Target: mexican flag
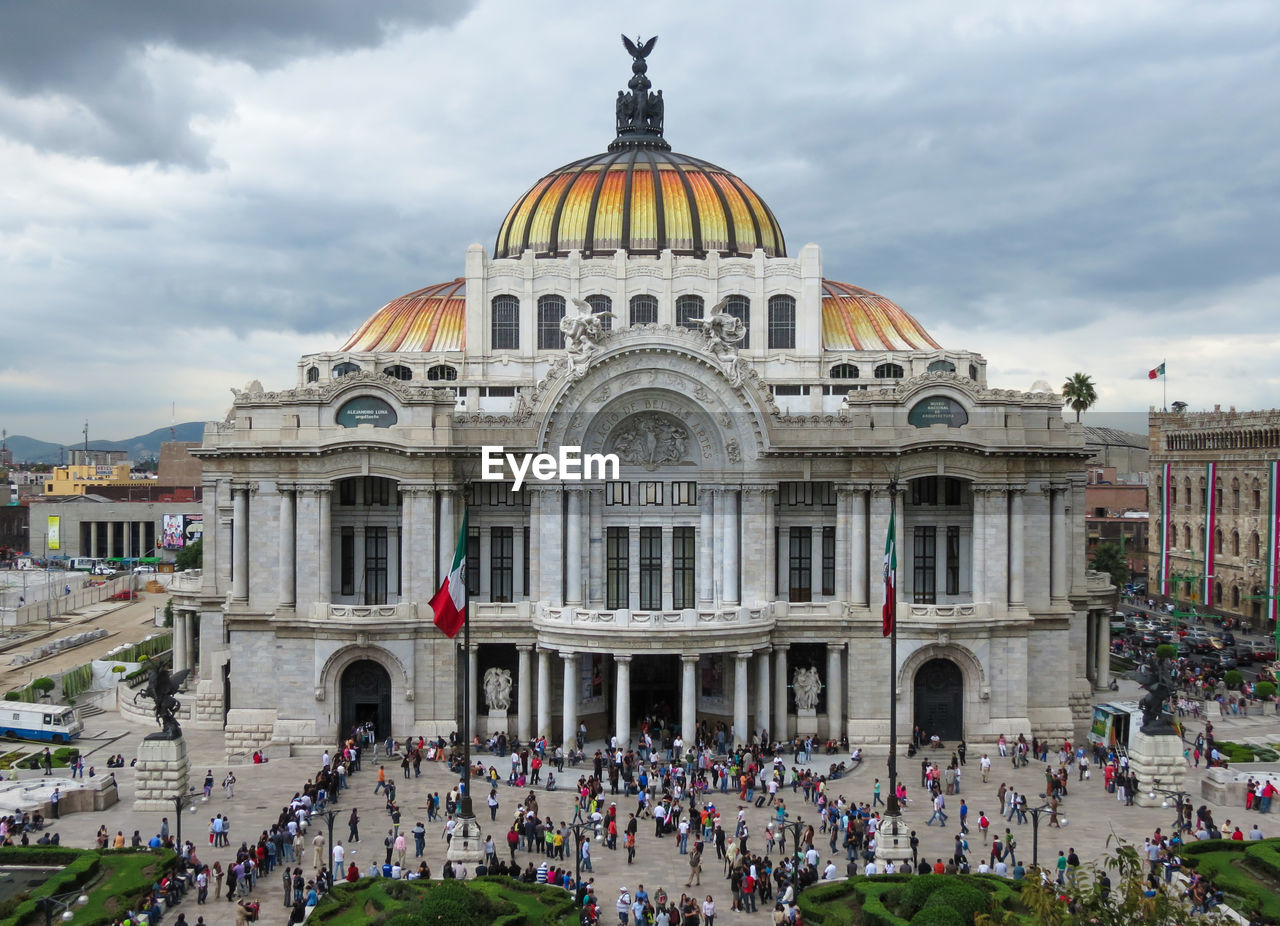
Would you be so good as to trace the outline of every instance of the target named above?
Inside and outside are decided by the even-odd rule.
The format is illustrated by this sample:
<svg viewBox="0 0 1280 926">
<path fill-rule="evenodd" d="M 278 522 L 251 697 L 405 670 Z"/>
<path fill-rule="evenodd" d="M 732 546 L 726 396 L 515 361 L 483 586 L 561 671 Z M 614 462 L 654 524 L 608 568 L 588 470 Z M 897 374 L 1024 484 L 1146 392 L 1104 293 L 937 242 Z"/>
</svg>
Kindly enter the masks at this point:
<svg viewBox="0 0 1280 926">
<path fill-rule="evenodd" d="M 891 495 L 891 513 L 884 555 L 884 592 L 885 598 L 882 610 L 882 628 L 883 636 L 888 637 L 892 633 L 896 616 L 896 551 L 895 528 L 896 506 Z"/>
<path fill-rule="evenodd" d="M 467 513 L 464 511 L 451 570 L 430 602 L 434 615 L 434 623 L 446 636 L 453 638 L 464 625 L 466 618 L 466 581 L 465 574 L 467 531 Z"/>
<path fill-rule="evenodd" d="M 1159 366 L 1154 369 L 1148 371 L 1148 378 L 1153 380 L 1158 378 L 1160 376 L 1165 375 L 1165 364 L 1163 361 Z"/>
</svg>

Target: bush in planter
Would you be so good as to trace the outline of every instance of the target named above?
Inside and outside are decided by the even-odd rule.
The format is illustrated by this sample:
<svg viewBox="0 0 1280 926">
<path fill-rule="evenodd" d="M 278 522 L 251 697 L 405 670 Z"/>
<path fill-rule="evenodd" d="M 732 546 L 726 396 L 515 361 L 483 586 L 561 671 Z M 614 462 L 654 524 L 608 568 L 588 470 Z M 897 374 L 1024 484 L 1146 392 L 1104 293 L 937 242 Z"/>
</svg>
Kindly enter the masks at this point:
<svg viewBox="0 0 1280 926">
<path fill-rule="evenodd" d="M 1259 699 L 1264 700 L 1269 700 L 1275 696 L 1277 688 L 1275 684 L 1270 682 L 1257 682 L 1254 687 L 1255 696 Z"/>
<path fill-rule="evenodd" d="M 9 701 L 17 701 L 22 700 L 18 692 L 12 690 L 5 692 L 4 696 L 4 700 Z"/>
<path fill-rule="evenodd" d="M 1176 657 L 1177 653 L 1176 647 L 1170 644 L 1160 644 L 1156 649 L 1156 654 L 1159 659 L 1172 659 Z"/>
<path fill-rule="evenodd" d="M 52 678 L 45 677 L 41 677 L 34 680 L 31 684 L 32 688 L 44 695 L 48 695 L 55 687 L 55 683 Z"/>
<path fill-rule="evenodd" d="M 1224 676 L 1224 682 L 1230 689 L 1239 690 L 1243 681 L 1243 674 L 1237 669 L 1227 670 Z"/>
</svg>

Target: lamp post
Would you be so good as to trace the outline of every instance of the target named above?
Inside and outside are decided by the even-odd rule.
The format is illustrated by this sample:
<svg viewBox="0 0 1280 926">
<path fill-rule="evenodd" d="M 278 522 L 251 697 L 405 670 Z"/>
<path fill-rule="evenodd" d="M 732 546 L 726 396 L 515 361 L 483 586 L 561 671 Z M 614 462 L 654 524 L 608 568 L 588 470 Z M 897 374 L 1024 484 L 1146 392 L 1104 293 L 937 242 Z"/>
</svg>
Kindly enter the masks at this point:
<svg viewBox="0 0 1280 926">
<path fill-rule="evenodd" d="M 588 831 L 597 836 L 600 832 L 600 824 L 594 820 L 583 820 L 581 804 L 575 806 L 575 812 L 572 820 L 568 825 L 574 834 L 575 840 L 575 891 L 580 882 L 582 853 L 581 846 L 583 839 L 583 833 Z"/>
<path fill-rule="evenodd" d="M 168 798 L 175 808 L 175 834 L 178 853 L 181 857 L 183 847 L 182 838 L 182 815 L 184 811 L 194 812 L 195 806 L 192 800 L 195 790 L 194 786 L 190 786 L 187 794 L 173 795 Z"/>
<path fill-rule="evenodd" d="M 1153 782 L 1153 786 L 1149 789 L 1149 797 L 1154 800 L 1157 795 L 1164 795 L 1165 799 L 1161 803 L 1162 808 L 1169 808 L 1171 798 L 1176 809 L 1176 817 L 1173 825 L 1176 831 L 1181 831 L 1190 827 L 1190 819 L 1184 819 L 1184 805 L 1189 803 L 1190 793 L 1180 789 L 1169 789 L 1161 787 L 1160 779 L 1156 778 Z"/>
<path fill-rule="evenodd" d="M 784 815 L 784 819 L 781 824 L 781 828 L 791 830 L 793 841 L 793 858 L 799 855 L 799 839 L 806 825 L 800 817 L 792 821 L 788 815 Z"/>
<path fill-rule="evenodd" d="M 1045 813 L 1052 812 L 1051 806 L 1047 802 L 1035 808 L 1028 808 L 1028 813 L 1032 814 L 1033 836 L 1033 867 L 1038 867 L 1038 829 L 1041 815 Z"/>
<path fill-rule="evenodd" d="M 87 895 L 78 891 L 73 891 L 67 893 L 40 898 L 37 902 L 37 907 L 45 913 L 45 926 L 52 926 L 52 919 L 54 911 L 62 911 L 61 920 L 68 923 L 73 919 L 72 906 L 82 906 L 88 903 L 89 899 Z"/>
<path fill-rule="evenodd" d="M 333 867 L 333 849 L 334 845 L 333 832 L 334 824 L 339 812 L 337 809 L 328 809 L 319 814 L 324 817 L 327 823 L 328 839 L 328 850 L 327 871 L 331 879 L 331 883 L 336 882 L 337 878 L 334 874 Z"/>
</svg>

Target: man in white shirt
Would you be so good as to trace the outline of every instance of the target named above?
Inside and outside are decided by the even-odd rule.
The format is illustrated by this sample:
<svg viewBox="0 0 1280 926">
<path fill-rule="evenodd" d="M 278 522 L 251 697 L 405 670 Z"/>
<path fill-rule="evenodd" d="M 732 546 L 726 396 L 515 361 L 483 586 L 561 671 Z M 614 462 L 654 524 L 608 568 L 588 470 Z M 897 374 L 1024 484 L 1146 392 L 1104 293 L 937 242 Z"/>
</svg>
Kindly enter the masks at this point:
<svg viewBox="0 0 1280 926">
<path fill-rule="evenodd" d="M 834 861 L 829 861 L 822 875 L 822 880 L 827 881 L 834 881 L 837 877 L 837 870 Z"/>
<path fill-rule="evenodd" d="M 1247 838 L 1250 840 L 1260 840 L 1265 838 L 1259 828 L 1258 824 L 1255 823 L 1249 833 Z"/>
<path fill-rule="evenodd" d="M 867 862 L 863 872 L 865 876 L 873 876 L 877 874 L 877 870 L 874 858 Z"/>
<path fill-rule="evenodd" d="M 976 873 L 983 874 L 988 874 L 992 871 L 987 860 L 983 859 L 980 863 Z"/>
<path fill-rule="evenodd" d="M 982 776 L 982 780 L 984 783 L 989 781 L 990 770 L 992 764 L 989 755 L 984 753 L 981 758 L 980 765 Z"/>
<path fill-rule="evenodd" d="M 1006 862 L 1002 859 L 996 861 L 993 871 L 997 875 L 1001 877 L 1008 877 L 1008 867 Z"/>
<path fill-rule="evenodd" d="M 334 867 L 333 865 L 334 878 L 335 882 L 343 879 L 345 870 L 344 868 L 345 850 L 340 840 L 336 840 L 332 852 Z"/>
<path fill-rule="evenodd" d="M 896 873 L 896 867 L 892 859 L 886 859 L 884 873 L 887 875 L 891 875 Z"/>
</svg>

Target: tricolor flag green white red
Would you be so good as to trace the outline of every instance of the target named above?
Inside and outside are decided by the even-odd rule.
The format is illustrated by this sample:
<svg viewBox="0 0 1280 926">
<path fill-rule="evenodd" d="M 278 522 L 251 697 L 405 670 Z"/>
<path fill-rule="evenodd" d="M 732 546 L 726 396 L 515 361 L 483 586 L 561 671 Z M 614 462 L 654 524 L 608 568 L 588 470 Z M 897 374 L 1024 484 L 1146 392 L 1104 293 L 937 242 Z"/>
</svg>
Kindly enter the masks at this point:
<svg viewBox="0 0 1280 926">
<path fill-rule="evenodd" d="M 1148 375 L 1149 379 L 1155 379 L 1165 374 L 1165 362 L 1163 362 L 1156 368 L 1148 371 Z"/>
<path fill-rule="evenodd" d="M 434 614 L 434 623 L 446 636 L 453 638 L 464 625 L 466 617 L 466 581 L 465 572 L 467 532 L 467 514 L 465 510 L 457 540 L 456 549 L 451 569 L 439 588 L 430 601 Z"/>
<path fill-rule="evenodd" d="M 888 637 L 892 633 L 896 616 L 896 549 L 895 528 L 896 506 L 891 495 L 891 512 L 884 558 L 884 592 L 885 598 L 882 610 L 882 628 L 883 636 Z"/>
</svg>

